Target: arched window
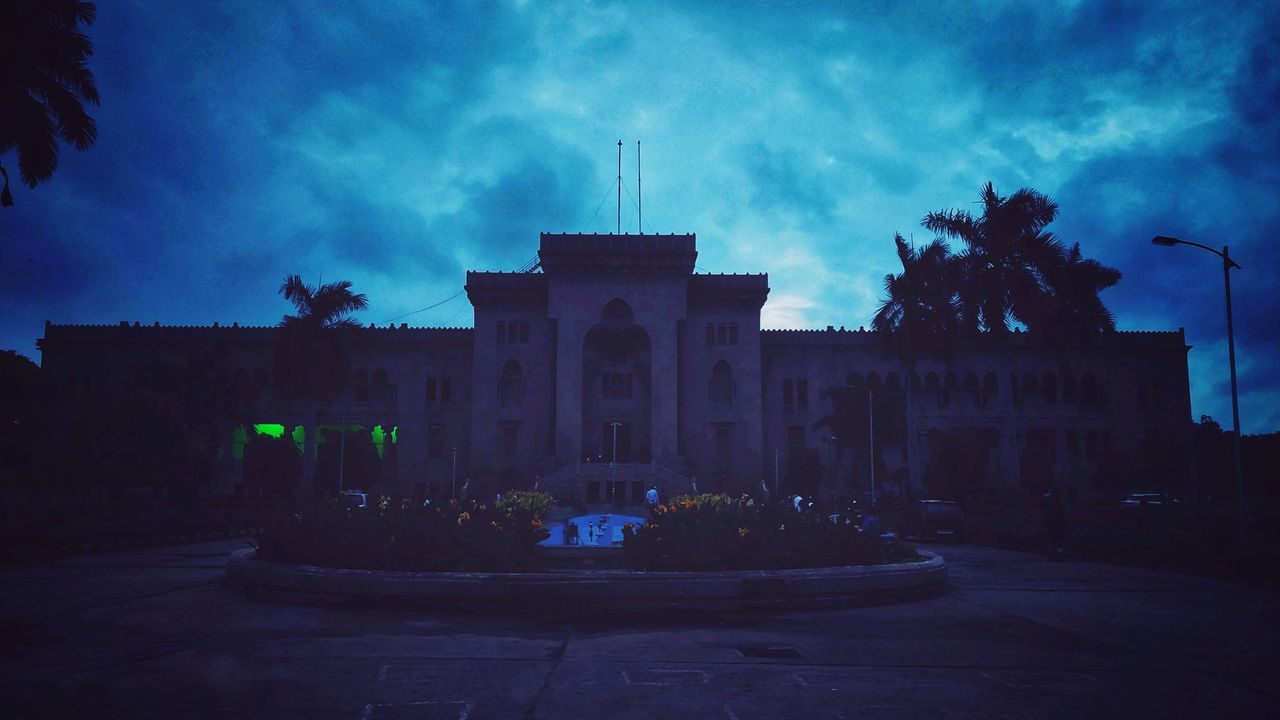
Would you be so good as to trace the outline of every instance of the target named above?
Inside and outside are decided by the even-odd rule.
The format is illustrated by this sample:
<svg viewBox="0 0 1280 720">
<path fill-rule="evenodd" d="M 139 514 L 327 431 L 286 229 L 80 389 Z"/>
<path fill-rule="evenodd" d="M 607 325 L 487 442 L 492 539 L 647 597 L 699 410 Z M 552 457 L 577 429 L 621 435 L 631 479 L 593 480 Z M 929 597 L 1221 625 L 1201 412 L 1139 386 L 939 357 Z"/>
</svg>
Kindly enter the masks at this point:
<svg viewBox="0 0 1280 720">
<path fill-rule="evenodd" d="M 620 298 L 614 298 L 605 305 L 601 313 L 601 324 L 629 325 L 634 323 L 634 313 L 630 305 Z"/>
<path fill-rule="evenodd" d="M 1056 405 L 1057 401 L 1057 381 L 1056 376 L 1050 373 L 1043 376 L 1041 385 L 1043 400 L 1048 405 Z"/>
<path fill-rule="evenodd" d="M 1023 396 L 1027 401 L 1032 401 L 1038 391 L 1038 383 L 1036 375 L 1030 373 L 1026 373 L 1023 378 L 1022 383 L 1022 388 Z"/>
<path fill-rule="evenodd" d="M 389 384 L 389 380 L 387 372 L 382 367 L 375 370 L 373 381 L 374 386 L 379 388 L 387 386 Z"/>
<path fill-rule="evenodd" d="M 924 395 L 936 406 L 941 404 L 941 398 L 940 381 L 938 376 L 935 372 L 930 372 L 925 376 L 924 383 Z"/>
<path fill-rule="evenodd" d="M 356 401 L 360 403 L 367 403 L 369 400 L 369 385 L 367 372 L 363 369 L 357 369 L 354 374 L 353 382 Z"/>
<path fill-rule="evenodd" d="M 970 372 L 965 374 L 964 381 L 964 389 L 974 406 L 981 406 L 982 402 L 980 386 L 976 374 Z"/>
<path fill-rule="evenodd" d="M 895 371 L 891 371 L 886 375 L 885 382 L 885 386 L 890 390 L 896 392 L 902 388 L 902 382 L 899 375 Z"/>
<path fill-rule="evenodd" d="M 993 372 L 988 372 L 983 379 L 983 404 L 984 406 L 997 400 L 999 395 L 998 380 L 997 376 Z"/>
<path fill-rule="evenodd" d="M 509 359 L 503 364 L 499 386 L 499 397 L 501 406 L 510 406 L 520 403 L 523 399 L 525 387 L 522 369 L 519 363 L 513 359 Z"/>
<path fill-rule="evenodd" d="M 846 376 L 845 381 L 845 386 L 850 388 L 861 389 L 865 387 L 862 376 L 858 373 L 851 370 Z"/>
<path fill-rule="evenodd" d="M 251 383 L 248 371 L 244 368 L 238 368 L 235 372 L 233 378 L 233 388 L 237 402 L 243 405 L 252 403 L 254 393 L 254 389 Z"/>
<path fill-rule="evenodd" d="M 717 362 L 712 371 L 709 390 L 710 400 L 717 402 L 732 402 L 735 396 L 735 387 L 731 369 L 727 362 L 722 360 Z"/>
<path fill-rule="evenodd" d="M 1074 375 L 1068 372 L 1063 375 L 1062 392 L 1063 402 L 1067 404 L 1074 404 L 1076 401 L 1077 390 Z"/>
<path fill-rule="evenodd" d="M 1091 372 L 1087 372 L 1082 376 L 1081 385 L 1081 404 L 1086 407 L 1097 407 L 1101 405 L 1101 394 L 1099 385 L 1096 377 Z"/>
<path fill-rule="evenodd" d="M 945 407 L 949 406 L 953 396 L 959 389 L 959 381 L 957 376 L 954 372 L 950 372 L 946 375 L 943 386 L 941 405 Z"/>
<path fill-rule="evenodd" d="M 882 383 L 879 375 L 875 371 L 869 373 L 866 379 L 866 385 L 869 391 L 874 391 L 879 390 Z"/>
</svg>

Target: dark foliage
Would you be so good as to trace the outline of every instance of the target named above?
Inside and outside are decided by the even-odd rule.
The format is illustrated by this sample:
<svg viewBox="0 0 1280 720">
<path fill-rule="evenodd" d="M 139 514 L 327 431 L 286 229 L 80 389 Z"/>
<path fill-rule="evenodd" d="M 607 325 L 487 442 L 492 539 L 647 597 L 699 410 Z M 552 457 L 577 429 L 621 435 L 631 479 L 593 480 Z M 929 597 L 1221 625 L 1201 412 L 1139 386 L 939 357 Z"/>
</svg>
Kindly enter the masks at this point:
<svg viewBox="0 0 1280 720">
<path fill-rule="evenodd" d="M 895 539 L 882 538 L 876 533 L 863 533 L 854 522 L 833 521 L 820 514 L 796 512 L 788 502 L 758 503 L 745 496 L 735 499 L 725 495 L 706 494 L 695 497 L 677 497 L 668 503 L 652 506 L 646 525 L 628 527 L 622 544 L 629 564 L 636 569 L 674 571 L 803 568 L 918 561 L 919 557 L 913 549 Z"/>
<path fill-rule="evenodd" d="M 0 156 L 16 148 L 19 173 L 24 183 L 33 188 L 51 177 L 57 168 L 59 139 L 83 151 L 96 141 L 97 126 L 84 109 L 84 103 L 98 105 L 99 97 L 94 78 L 86 64 L 93 51 L 91 40 L 82 32 L 82 27 L 92 24 L 96 15 L 95 4 L 74 0 L 8 0 L 0 5 L 0 109 Z"/>
<path fill-rule="evenodd" d="M 385 497 L 366 508 L 349 508 L 338 500 L 315 504 L 305 509 L 278 516 L 266 526 L 258 544 L 258 557 L 264 560 L 353 569 L 421 571 L 483 571 L 508 572 L 537 570 L 536 544 L 550 535 L 540 519 L 517 504 L 501 506 L 473 501 L 424 506 L 408 500 L 394 502 Z"/>
</svg>

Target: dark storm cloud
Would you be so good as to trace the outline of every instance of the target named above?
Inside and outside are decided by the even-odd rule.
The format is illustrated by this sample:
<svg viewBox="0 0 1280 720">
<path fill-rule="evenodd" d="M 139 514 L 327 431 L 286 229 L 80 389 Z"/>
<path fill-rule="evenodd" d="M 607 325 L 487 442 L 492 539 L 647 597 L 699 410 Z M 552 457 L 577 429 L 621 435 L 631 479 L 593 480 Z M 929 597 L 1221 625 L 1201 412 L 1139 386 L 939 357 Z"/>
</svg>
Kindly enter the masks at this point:
<svg viewBox="0 0 1280 720">
<path fill-rule="evenodd" d="M 634 139 L 645 140 L 645 222 L 649 231 L 698 231 L 702 265 L 725 271 L 769 271 L 772 289 L 766 323 L 862 326 L 874 311 L 884 273 L 896 271 L 892 232 L 927 237 L 918 220 L 931 209 L 970 207 L 988 179 L 1006 193 L 1028 185 L 1054 196 L 1062 207 L 1054 232 L 1125 274 L 1103 297 L 1126 329 L 1187 329 L 1194 412 L 1227 418 L 1221 276 L 1213 257 L 1191 248 L 1153 248 L 1148 238 L 1163 233 L 1230 248 L 1245 269 L 1233 276 L 1244 424 L 1252 432 L 1280 426 L 1280 331 L 1276 331 L 1280 158 L 1280 13 L 1273 5 L 1110 2 L 998 2 L 976 5 L 899 2 L 609 3 L 528 1 L 484 3 L 100 3 L 92 64 L 102 96 L 99 142 L 87 153 L 66 150 L 55 178 L 35 191 L 16 188 L 17 207 L 1 211 L 0 345 L 32 353 L 44 319 L 67 322 L 275 323 L 287 307 L 275 292 L 284 275 L 351 280 L 371 297 L 370 320 L 385 321 L 455 294 L 466 268 L 513 270 L 534 256 L 538 231 L 612 230 L 616 139 L 625 138 L 623 229 L 634 231 Z M 453 304 L 410 318 L 423 324 L 470 321 L 464 307 Z"/>
</svg>

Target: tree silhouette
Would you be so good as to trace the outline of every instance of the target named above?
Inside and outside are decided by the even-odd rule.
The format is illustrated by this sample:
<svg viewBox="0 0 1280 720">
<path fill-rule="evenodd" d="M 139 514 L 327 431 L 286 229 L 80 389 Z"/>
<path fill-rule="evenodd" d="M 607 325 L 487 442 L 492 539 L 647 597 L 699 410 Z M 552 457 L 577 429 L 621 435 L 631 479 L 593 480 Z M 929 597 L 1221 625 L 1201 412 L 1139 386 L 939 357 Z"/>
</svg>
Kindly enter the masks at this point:
<svg viewBox="0 0 1280 720">
<path fill-rule="evenodd" d="M 99 97 L 93 76 L 85 64 L 93 51 L 91 42 L 79 26 L 92 24 L 97 13 L 93 3 L 70 0 L 7 0 L 0 4 L 0 109 L 0 157 L 11 149 L 17 148 L 19 174 L 26 184 L 33 188 L 53 175 L 58 163 L 58 138 L 83 151 L 95 142 L 97 126 L 84 109 L 84 103 L 98 104 Z M 5 185 L 0 200 L 6 206 L 12 204 L 4 172 Z"/>
<path fill-rule="evenodd" d="M 1047 312 L 1047 290 L 1043 277 L 1044 270 L 1060 261 L 1063 251 L 1060 241 L 1044 229 L 1056 216 L 1058 207 L 1049 197 L 1026 187 L 1007 197 L 1000 196 L 989 181 L 981 193 L 982 215 L 976 218 L 966 210 L 946 210 L 928 213 L 921 223 L 924 227 L 945 237 L 961 240 L 966 247 L 955 257 L 959 268 L 958 297 L 963 328 L 970 331 L 984 330 L 995 335 L 1008 334 L 1010 320 L 1017 320 L 1031 328 L 1041 325 Z"/>
<path fill-rule="evenodd" d="M 956 298 L 955 270 L 944 241 L 934 240 L 917 250 L 910 247 L 900 234 L 895 234 L 895 242 L 903 273 L 885 275 L 884 284 L 886 295 L 872 321 L 873 329 L 891 335 L 900 352 L 908 356 L 924 352 L 941 352 L 949 343 L 959 325 L 959 304 Z"/>
<path fill-rule="evenodd" d="M 297 315 L 284 315 L 279 325 L 279 333 L 274 356 L 275 376 L 282 392 L 293 400 L 306 399 L 310 404 L 305 423 L 306 437 L 303 459 L 302 497 L 308 498 L 314 489 L 316 402 L 341 392 L 352 369 L 346 342 L 348 333 L 360 326 L 350 313 L 366 310 L 369 304 L 364 294 L 352 293 L 350 281 L 330 283 L 318 287 L 306 285 L 298 275 L 291 275 L 283 282 L 279 291 L 296 309 Z"/>
<path fill-rule="evenodd" d="M 1120 282 L 1121 274 L 1119 270 L 1103 265 L 1095 260 L 1083 258 L 1077 242 L 1063 258 L 1042 268 L 1050 292 L 1046 302 L 1044 322 L 1054 338 L 1073 338 L 1083 340 L 1095 334 L 1115 331 L 1115 318 L 1099 299 L 1099 292 Z"/>
</svg>

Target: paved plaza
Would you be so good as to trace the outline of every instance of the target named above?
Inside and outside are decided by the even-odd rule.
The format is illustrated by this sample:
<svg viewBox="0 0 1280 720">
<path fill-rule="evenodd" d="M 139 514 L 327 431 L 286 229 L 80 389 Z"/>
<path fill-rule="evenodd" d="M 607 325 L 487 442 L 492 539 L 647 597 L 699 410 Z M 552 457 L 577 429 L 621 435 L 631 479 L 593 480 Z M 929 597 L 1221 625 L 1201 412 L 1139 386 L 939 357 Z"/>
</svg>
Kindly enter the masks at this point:
<svg viewBox="0 0 1280 720">
<path fill-rule="evenodd" d="M 300 605 L 246 595 L 222 584 L 226 556 L 245 542 L 238 540 L 75 557 L 45 566 L 0 570 L 4 717 L 419 718 L 721 718 L 732 720 L 775 718 L 924 719 L 981 718 L 1280 717 L 1280 594 L 1187 576 L 1080 562 L 1054 563 L 1032 554 L 968 546 L 934 546 L 950 563 L 951 589 L 938 597 L 905 604 L 821 612 L 591 616 L 524 617 Z"/>
</svg>

